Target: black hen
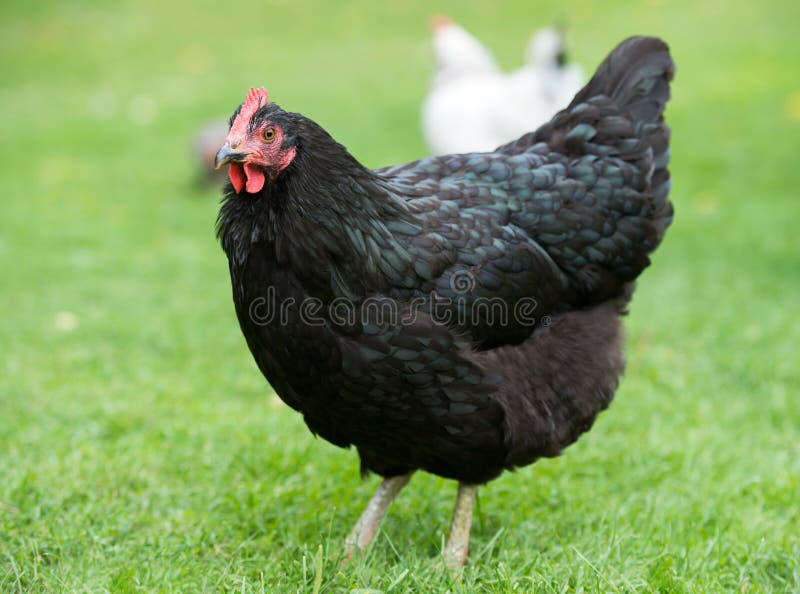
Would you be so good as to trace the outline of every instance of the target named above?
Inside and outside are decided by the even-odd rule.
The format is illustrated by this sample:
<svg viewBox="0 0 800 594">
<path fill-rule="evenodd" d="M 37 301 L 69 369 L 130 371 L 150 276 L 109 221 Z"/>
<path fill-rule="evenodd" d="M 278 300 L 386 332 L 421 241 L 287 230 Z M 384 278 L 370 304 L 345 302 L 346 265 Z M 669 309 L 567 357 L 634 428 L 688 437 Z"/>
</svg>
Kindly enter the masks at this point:
<svg viewBox="0 0 800 594">
<path fill-rule="evenodd" d="M 287 405 L 301 412 L 310 430 L 340 447 L 357 446 L 362 469 L 388 477 L 351 535 L 350 545 L 366 546 L 389 502 L 414 470 L 421 469 L 462 483 L 446 554 L 454 566 L 464 562 L 474 488 L 504 471 L 560 452 L 590 428 L 597 414 L 610 404 L 623 368 L 621 316 L 637 279 L 672 219 L 667 168 L 669 131 L 662 118 L 675 66 L 663 40 L 638 36 L 625 41 L 610 54 L 570 105 L 543 127 L 489 153 L 448 155 L 378 170 L 367 170 L 313 121 L 268 102 L 264 90 L 252 90 L 231 121 L 231 132 L 216 161 L 230 164 L 229 178 L 217 231 L 229 260 L 236 312 L 247 343 L 261 371 Z"/>
</svg>

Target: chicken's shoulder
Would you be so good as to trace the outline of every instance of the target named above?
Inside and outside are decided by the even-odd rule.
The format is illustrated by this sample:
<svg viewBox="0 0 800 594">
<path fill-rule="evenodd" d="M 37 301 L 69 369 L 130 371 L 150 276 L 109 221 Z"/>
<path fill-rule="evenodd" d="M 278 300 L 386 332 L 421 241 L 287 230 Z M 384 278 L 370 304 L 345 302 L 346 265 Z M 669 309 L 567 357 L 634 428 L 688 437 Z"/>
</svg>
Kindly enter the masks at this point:
<svg viewBox="0 0 800 594">
<path fill-rule="evenodd" d="M 389 275 L 395 295 L 418 299 L 421 307 L 439 320 L 451 323 L 469 335 L 477 347 L 488 348 L 524 340 L 542 320 L 571 304 L 571 290 L 568 277 L 537 239 L 531 229 L 519 224 L 519 215 L 536 207 L 527 203 L 534 199 L 531 170 L 543 164 L 545 159 L 534 155 L 514 157 L 489 153 L 477 153 L 425 159 L 409 165 L 382 170 L 382 174 L 407 201 L 408 216 L 388 221 L 387 227 L 401 245 L 413 274 Z M 542 183 L 554 180 L 554 173 L 538 175 Z M 383 257 L 393 259 L 391 252 Z"/>
</svg>

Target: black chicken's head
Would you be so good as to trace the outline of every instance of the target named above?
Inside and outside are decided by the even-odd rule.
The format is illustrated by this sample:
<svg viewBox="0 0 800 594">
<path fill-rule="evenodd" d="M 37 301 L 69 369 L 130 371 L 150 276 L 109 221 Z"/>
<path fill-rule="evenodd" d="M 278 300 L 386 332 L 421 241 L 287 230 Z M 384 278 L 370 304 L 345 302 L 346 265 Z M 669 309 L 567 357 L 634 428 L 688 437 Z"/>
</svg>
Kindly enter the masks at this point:
<svg viewBox="0 0 800 594">
<path fill-rule="evenodd" d="M 218 168 L 224 164 L 229 164 L 229 178 L 237 194 L 244 190 L 248 193 L 255 194 L 261 191 L 266 183 L 272 183 L 278 176 L 294 159 L 297 151 L 296 140 L 291 131 L 291 115 L 273 103 L 268 103 L 268 95 L 263 87 L 250 89 L 243 104 L 236 110 L 230 120 L 230 130 L 224 144 L 216 154 L 215 165 Z"/>
</svg>

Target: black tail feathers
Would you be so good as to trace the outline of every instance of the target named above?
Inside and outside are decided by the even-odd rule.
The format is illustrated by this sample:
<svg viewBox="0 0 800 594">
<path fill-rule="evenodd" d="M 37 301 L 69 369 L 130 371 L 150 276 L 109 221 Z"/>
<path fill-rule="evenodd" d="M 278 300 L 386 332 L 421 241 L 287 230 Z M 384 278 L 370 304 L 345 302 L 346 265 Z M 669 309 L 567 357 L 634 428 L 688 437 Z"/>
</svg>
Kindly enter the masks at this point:
<svg viewBox="0 0 800 594">
<path fill-rule="evenodd" d="M 630 37 L 618 45 L 598 67 L 594 76 L 576 96 L 566 111 L 599 95 L 609 97 L 619 107 L 620 111 L 629 115 L 634 122 L 657 123 L 661 121 L 665 106 L 670 97 L 670 83 L 674 75 L 675 66 L 670 56 L 667 44 L 658 37 Z"/>
</svg>

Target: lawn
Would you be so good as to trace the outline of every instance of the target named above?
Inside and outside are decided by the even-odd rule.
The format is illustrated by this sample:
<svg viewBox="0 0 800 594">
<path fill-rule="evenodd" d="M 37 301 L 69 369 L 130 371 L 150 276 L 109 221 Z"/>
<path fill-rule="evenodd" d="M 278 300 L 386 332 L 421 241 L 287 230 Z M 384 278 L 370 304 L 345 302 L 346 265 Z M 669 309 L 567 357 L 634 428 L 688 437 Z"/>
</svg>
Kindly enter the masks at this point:
<svg viewBox="0 0 800 594">
<path fill-rule="evenodd" d="M 371 3 L 128 1 L 10 2 L 0 8 L 0 103 L 2 204 L 0 212 L 0 592 L 734 592 L 800 592 L 800 203 L 800 37 L 800 4 L 775 0 L 731 5 L 720 0 L 623 2 L 414 2 Z M 566 455 L 507 474 L 481 489 L 469 563 L 457 580 L 438 561 L 456 491 L 454 483 L 419 473 L 396 501 L 371 552 L 340 568 L 343 539 L 379 479 L 359 480 L 357 456 L 311 437 L 300 417 L 279 402 L 256 369 L 235 322 L 226 261 L 213 235 L 218 192 L 196 186 L 188 139 L 201 123 L 230 114 L 249 86 L 264 84 L 278 103 L 316 119 L 368 166 L 383 166 L 423 155 L 418 113 L 431 68 L 425 20 L 433 11 L 452 15 L 490 44 L 506 67 L 517 66 L 530 31 L 555 20 L 568 22 L 574 57 L 590 70 L 621 38 L 634 33 L 660 34 L 670 43 L 679 68 L 667 117 L 673 128 L 674 224 L 639 285 L 628 320 L 628 371 L 612 407 Z"/>
</svg>

